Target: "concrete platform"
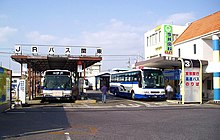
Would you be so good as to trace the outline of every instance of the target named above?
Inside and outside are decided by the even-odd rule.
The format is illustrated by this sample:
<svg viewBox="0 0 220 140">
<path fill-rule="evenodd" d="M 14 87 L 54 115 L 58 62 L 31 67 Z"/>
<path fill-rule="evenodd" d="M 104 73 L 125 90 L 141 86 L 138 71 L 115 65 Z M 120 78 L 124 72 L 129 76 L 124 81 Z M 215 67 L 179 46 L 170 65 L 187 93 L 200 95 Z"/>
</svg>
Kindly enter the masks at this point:
<svg viewBox="0 0 220 140">
<path fill-rule="evenodd" d="M 180 104 L 183 103 L 179 100 L 165 100 L 169 103 Z"/>
<path fill-rule="evenodd" d="M 94 104 L 98 101 L 92 99 L 89 99 L 85 100 L 76 100 L 75 103 L 78 104 L 83 104 L 85 103 L 88 104 L 86 103 L 90 104 Z"/>
</svg>

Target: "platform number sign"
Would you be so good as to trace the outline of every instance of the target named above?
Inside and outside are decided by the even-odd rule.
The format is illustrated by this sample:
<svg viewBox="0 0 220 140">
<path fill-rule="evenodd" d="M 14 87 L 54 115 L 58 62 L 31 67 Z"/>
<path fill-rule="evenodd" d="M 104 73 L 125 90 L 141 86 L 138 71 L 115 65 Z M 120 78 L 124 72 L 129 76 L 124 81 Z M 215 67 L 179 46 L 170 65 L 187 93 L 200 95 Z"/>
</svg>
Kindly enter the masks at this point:
<svg viewBox="0 0 220 140">
<path fill-rule="evenodd" d="M 188 68 L 192 66 L 190 65 L 192 65 L 190 60 L 186 59 L 185 61 L 184 59 L 184 67 Z"/>
<path fill-rule="evenodd" d="M 184 59 L 184 80 L 185 78 L 184 82 L 185 90 L 185 101 L 192 102 L 199 102 L 200 96 L 200 86 L 202 86 L 200 82 L 201 75 L 200 74 L 200 62 L 198 60 Z"/>
</svg>

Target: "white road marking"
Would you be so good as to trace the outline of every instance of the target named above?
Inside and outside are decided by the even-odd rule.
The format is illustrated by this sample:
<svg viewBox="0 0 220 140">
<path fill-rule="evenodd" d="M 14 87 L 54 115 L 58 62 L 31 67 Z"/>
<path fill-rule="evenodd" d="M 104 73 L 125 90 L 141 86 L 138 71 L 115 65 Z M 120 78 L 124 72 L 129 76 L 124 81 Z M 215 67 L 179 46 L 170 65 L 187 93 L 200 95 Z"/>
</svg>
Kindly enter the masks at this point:
<svg viewBox="0 0 220 140">
<path fill-rule="evenodd" d="M 126 105 L 122 104 L 118 105 L 115 105 L 115 107 L 128 107 Z"/>
<path fill-rule="evenodd" d="M 64 132 L 66 139 L 67 140 L 71 140 L 71 137 L 70 137 L 68 132 L 66 132 L 65 134 Z"/>
<path fill-rule="evenodd" d="M 6 113 L 13 114 L 22 114 L 27 113 L 25 112 L 21 111 L 23 112 L 17 111 L 12 112 L 14 111 L 10 112 L 6 112 Z"/>
<path fill-rule="evenodd" d="M 129 100 L 132 102 L 144 105 L 146 107 L 151 107 L 153 106 L 148 103 L 137 101 L 133 100 Z"/>
<path fill-rule="evenodd" d="M 140 107 L 142 105 L 136 104 L 128 104 L 129 106 L 134 107 Z"/>
<path fill-rule="evenodd" d="M 20 137 L 22 136 L 31 135 L 43 133 L 46 133 L 51 132 L 64 130 L 64 128 L 56 128 L 58 129 L 53 129 L 43 130 L 35 131 L 27 132 L 15 135 L 1 136 L 4 138 Z"/>
</svg>

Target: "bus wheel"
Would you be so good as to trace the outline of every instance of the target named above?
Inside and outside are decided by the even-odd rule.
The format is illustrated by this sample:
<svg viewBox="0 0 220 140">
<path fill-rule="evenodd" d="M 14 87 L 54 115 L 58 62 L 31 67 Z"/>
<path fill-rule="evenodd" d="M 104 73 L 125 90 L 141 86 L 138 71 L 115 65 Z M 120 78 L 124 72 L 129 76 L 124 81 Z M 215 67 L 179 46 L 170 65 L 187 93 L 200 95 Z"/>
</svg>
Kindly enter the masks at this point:
<svg viewBox="0 0 220 140">
<path fill-rule="evenodd" d="M 114 92 L 114 96 L 119 96 L 117 94 L 117 90 L 115 88 Z"/>
<path fill-rule="evenodd" d="M 45 99 L 41 99 L 40 103 L 44 103 L 45 101 Z"/>
<path fill-rule="evenodd" d="M 131 99 L 135 100 L 133 99 L 135 99 L 135 94 L 133 90 L 131 92 Z"/>
</svg>

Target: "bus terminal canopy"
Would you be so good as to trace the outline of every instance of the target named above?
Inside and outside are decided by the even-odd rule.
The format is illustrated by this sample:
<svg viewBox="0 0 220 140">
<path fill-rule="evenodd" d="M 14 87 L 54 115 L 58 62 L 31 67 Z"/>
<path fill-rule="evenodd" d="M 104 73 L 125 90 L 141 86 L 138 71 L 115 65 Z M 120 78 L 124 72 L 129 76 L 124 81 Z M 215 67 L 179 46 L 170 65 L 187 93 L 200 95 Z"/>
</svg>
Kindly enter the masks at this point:
<svg viewBox="0 0 220 140">
<path fill-rule="evenodd" d="M 77 70 L 77 65 L 82 65 L 83 70 L 84 69 L 102 60 L 102 57 L 98 56 L 82 56 L 60 55 L 47 55 L 43 56 L 37 55 L 29 56 L 31 55 L 12 55 L 11 58 L 15 61 L 21 64 L 27 64 L 27 67 L 32 69 L 37 72 L 42 72 L 48 70 L 56 69 L 67 70 L 74 72 L 78 71 Z"/>
<path fill-rule="evenodd" d="M 152 58 L 148 60 L 137 62 L 136 62 L 135 66 L 138 67 L 142 66 L 143 67 L 150 67 L 164 69 L 173 69 L 175 68 L 180 69 L 182 68 L 182 64 L 180 60 L 178 59 L 180 58 L 174 57 L 162 56 L 160 57 Z M 203 66 L 204 65 L 208 65 L 208 61 L 204 60 L 201 60 Z"/>
</svg>

